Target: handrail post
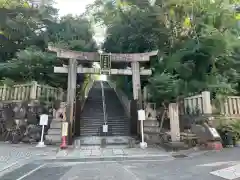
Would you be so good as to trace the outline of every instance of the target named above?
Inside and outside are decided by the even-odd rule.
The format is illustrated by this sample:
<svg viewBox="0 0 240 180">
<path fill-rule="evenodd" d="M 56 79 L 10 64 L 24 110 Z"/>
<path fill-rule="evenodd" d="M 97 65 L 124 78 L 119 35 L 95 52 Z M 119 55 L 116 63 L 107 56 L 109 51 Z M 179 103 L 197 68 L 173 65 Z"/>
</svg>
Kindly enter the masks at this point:
<svg viewBox="0 0 240 180">
<path fill-rule="evenodd" d="M 102 96 L 103 109 L 104 117 L 104 124 L 106 125 L 107 122 L 106 117 L 106 109 L 105 100 L 104 89 L 102 81 L 101 82 Z"/>
</svg>

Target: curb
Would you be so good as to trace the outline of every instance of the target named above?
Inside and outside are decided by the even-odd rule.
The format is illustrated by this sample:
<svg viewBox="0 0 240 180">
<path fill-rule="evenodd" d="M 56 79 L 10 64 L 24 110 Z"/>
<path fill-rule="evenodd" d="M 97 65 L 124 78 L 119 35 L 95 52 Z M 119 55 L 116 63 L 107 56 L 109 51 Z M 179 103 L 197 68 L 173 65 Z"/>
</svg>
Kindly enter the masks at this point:
<svg viewBox="0 0 240 180">
<path fill-rule="evenodd" d="M 170 155 L 141 155 L 137 156 L 115 156 L 97 157 L 86 157 L 78 158 L 72 157 L 74 158 L 69 157 L 63 158 L 58 158 L 48 159 L 45 161 L 54 162 L 84 162 L 105 161 L 156 161 L 169 160 L 173 160 L 174 158 Z"/>
</svg>

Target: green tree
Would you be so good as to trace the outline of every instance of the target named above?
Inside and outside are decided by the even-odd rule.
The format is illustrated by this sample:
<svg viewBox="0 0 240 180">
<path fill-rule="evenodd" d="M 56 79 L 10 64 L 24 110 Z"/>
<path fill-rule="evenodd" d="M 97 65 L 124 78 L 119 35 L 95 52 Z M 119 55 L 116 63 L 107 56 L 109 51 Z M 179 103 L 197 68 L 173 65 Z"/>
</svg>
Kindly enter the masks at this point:
<svg viewBox="0 0 240 180">
<path fill-rule="evenodd" d="M 162 101 L 164 96 L 165 100 L 170 101 L 180 95 L 188 95 L 205 90 L 210 90 L 215 95 L 225 95 L 231 93 L 237 93 L 238 89 L 239 71 L 239 32 L 235 16 L 236 12 L 231 8 L 233 4 L 218 0 L 213 1 L 209 0 L 204 1 L 182 0 L 172 0 L 168 1 L 156 0 L 155 4 L 151 5 L 148 1 L 127 0 L 116 3 L 97 0 L 90 11 L 94 20 L 104 24 L 107 28 L 107 36 L 103 46 L 103 50 L 111 52 L 145 52 L 158 49 L 160 53 L 158 58 L 153 58 L 151 62 L 151 66 L 154 72 L 153 76 L 149 80 L 148 85 L 152 93 L 153 99 Z M 99 7 L 94 9 L 93 7 Z"/>
<path fill-rule="evenodd" d="M 47 52 L 46 49 L 50 42 L 58 46 L 73 50 L 88 51 L 96 51 L 96 45 L 93 39 L 93 35 L 89 21 L 84 16 L 75 17 L 70 15 L 60 18 L 58 15 L 58 10 L 53 7 L 52 4 L 44 5 L 34 9 L 32 6 L 25 3 L 25 1 L 9 1 L 5 0 L 0 2 L 0 52 L 0 79 L 11 79 L 17 83 L 35 80 L 41 83 L 45 83 L 54 86 L 66 86 L 67 75 L 53 74 L 53 67 L 57 65 L 61 66 L 62 61 L 58 59 L 55 54 Z"/>
</svg>

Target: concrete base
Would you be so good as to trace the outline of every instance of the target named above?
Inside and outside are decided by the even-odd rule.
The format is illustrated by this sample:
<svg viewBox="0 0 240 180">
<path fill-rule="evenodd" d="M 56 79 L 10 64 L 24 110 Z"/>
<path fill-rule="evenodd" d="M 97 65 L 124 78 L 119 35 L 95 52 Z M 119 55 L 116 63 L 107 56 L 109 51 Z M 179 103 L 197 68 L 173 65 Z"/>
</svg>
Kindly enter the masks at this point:
<svg viewBox="0 0 240 180">
<path fill-rule="evenodd" d="M 81 143 L 81 146 L 88 145 L 86 146 L 93 145 L 98 145 L 100 146 L 104 144 L 109 145 L 128 145 L 129 143 L 129 139 L 134 139 L 134 138 L 126 136 L 92 136 L 88 137 L 80 137 L 75 139 L 75 144 L 78 140 L 80 145 Z"/>
<path fill-rule="evenodd" d="M 43 143 L 45 142 L 39 142 L 36 147 L 42 148 L 47 146 Z"/>
<path fill-rule="evenodd" d="M 163 146 L 167 151 L 174 151 L 183 150 L 188 148 L 187 145 L 182 142 L 167 142 L 169 143 L 164 143 Z"/>
<path fill-rule="evenodd" d="M 147 148 L 147 143 L 145 142 L 141 142 L 140 144 L 140 148 L 144 149 Z"/>
</svg>

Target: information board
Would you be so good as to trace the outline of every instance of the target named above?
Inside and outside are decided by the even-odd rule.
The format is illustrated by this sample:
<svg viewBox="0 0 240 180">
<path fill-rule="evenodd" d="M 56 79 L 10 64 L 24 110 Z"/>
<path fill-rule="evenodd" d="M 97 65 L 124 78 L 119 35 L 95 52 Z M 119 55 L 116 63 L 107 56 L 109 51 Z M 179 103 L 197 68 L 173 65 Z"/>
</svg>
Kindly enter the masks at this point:
<svg viewBox="0 0 240 180">
<path fill-rule="evenodd" d="M 44 114 L 40 115 L 40 125 L 43 126 L 47 126 L 48 124 L 48 115 L 47 114 Z"/>
<path fill-rule="evenodd" d="M 100 69 L 100 74 L 105 74 L 109 75 L 111 72 L 111 54 L 100 54 L 100 67 L 101 71 Z"/>
</svg>

